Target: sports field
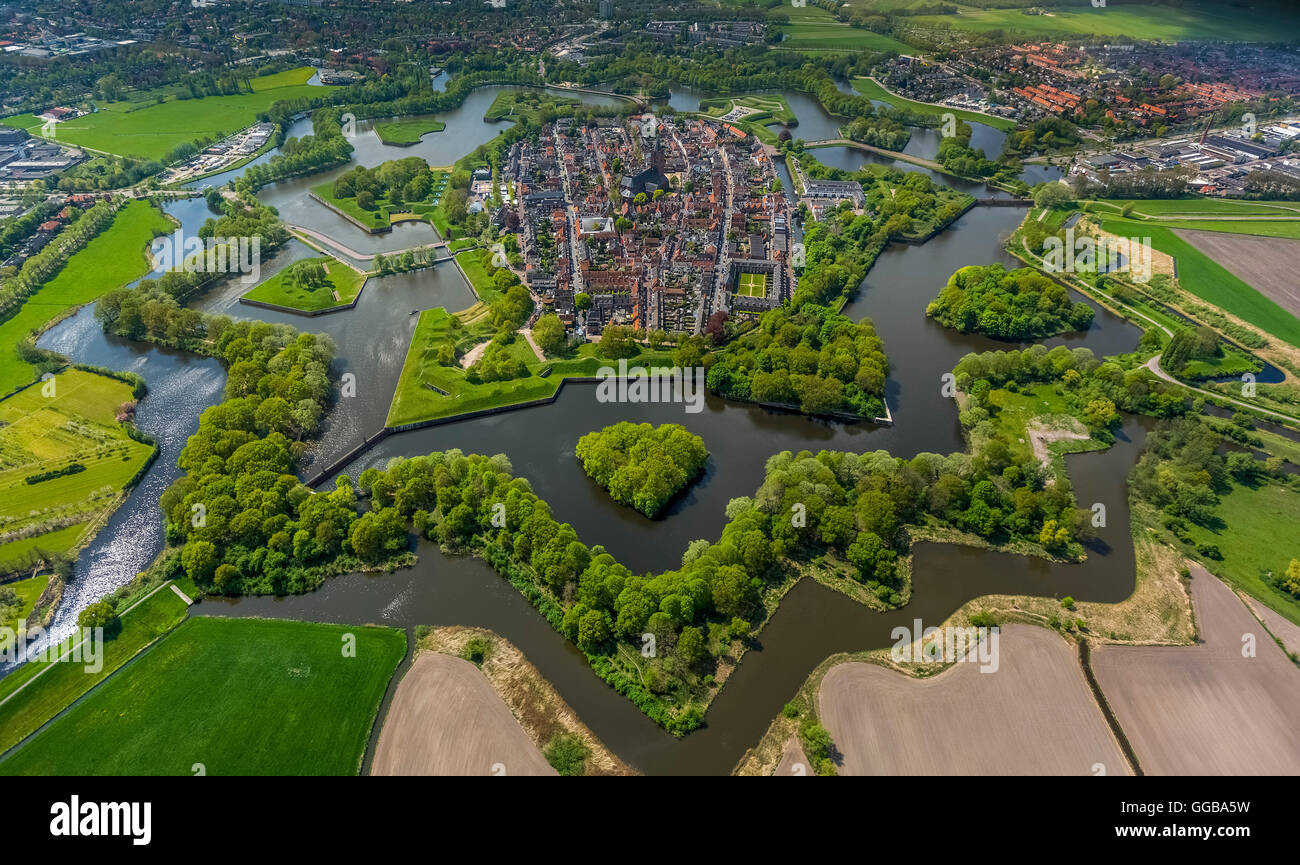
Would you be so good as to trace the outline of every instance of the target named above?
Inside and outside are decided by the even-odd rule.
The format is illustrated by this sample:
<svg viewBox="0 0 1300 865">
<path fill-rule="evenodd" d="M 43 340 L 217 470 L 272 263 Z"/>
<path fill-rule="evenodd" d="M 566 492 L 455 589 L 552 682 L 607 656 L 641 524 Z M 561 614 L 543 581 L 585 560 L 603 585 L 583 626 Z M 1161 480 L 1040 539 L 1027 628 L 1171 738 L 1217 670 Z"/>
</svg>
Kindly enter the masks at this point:
<svg viewBox="0 0 1300 865">
<path fill-rule="evenodd" d="M 0 764 L 0 774 L 109 775 L 236 775 L 347 775 L 359 772 L 363 752 L 388 682 L 405 652 L 405 633 L 394 629 L 255 619 L 190 618 L 136 661 L 116 674 Z"/>
<path fill-rule="evenodd" d="M 306 84 L 315 73 L 311 67 L 302 67 L 251 80 L 252 93 L 181 99 L 174 93 L 162 97 L 166 101 L 156 102 L 150 93 L 139 94 L 132 100 L 97 104 L 97 112 L 60 123 L 56 126 L 56 137 L 62 141 L 109 153 L 146 159 L 160 159 L 179 145 L 204 136 L 215 140 L 249 126 L 276 101 L 323 96 L 330 88 Z M 6 118 L 1 122 L 37 133 L 44 122 L 30 113 Z"/>
<path fill-rule="evenodd" d="M 737 278 L 736 294 L 741 296 L 758 297 L 765 297 L 767 293 L 767 274 L 740 273 Z"/>
</svg>

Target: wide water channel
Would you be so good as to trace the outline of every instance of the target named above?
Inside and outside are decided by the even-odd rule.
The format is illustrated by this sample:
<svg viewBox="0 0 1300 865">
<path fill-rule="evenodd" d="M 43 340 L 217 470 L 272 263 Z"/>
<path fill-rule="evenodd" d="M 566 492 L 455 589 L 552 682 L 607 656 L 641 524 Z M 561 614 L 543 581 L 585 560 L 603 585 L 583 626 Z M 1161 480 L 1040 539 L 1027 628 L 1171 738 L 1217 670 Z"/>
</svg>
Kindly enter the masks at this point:
<svg viewBox="0 0 1300 865">
<path fill-rule="evenodd" d="M 884 252 L 844 310 L 849 317 L 874 319 L 892 364 L 886 394 L 896 425 L 830 423 L 709 398 L 703 413 L 687 415 L 678 404 L 615 405 L 597 402 L 591 385 L 572 385 L 551 405 L 391 436 L 345 469 L 349 476 L 397 457 L 451 448 L 510 457 L 516 470 L 587 543 L 602 544 L 636 572 L 674 568 L 690 540 L 718 538 L 729 499 L 755 493 L 767 458 L 781 450 L 888 450 L 897 456 L 964 450 L 955 404 L 941 394 L 941 378 L 964 353 L 1012 346 L 950 332 L 926 318 L 923 310 L 954 270 L 967 264 L 1016 263 L 1002 251 L 1002 241 L 1024 215 L 1021 209 L 977 207 L 924 246 L 894 245 Z M 810 671 L 831 653 L 890 645 L 890 629 L 918 618 L 936 625 L 966 600 L 986 593 L 1019 593 L 1118 602 L 1133 590 L 1134 562 L 1128 526 L 1126 479 L 1145 435 L 1141 423 L 1130 417 L 1110 450 L 1066 458 L 1079 501 L 1106 503 L 1109 519 L 1083 565 L 1069 565 L 948 545 L 920 544 L 915 548 L 913 601 L 903 610 L 879 615 L 812 581 L 803 581 L 790 591 L 708 713 L 706 728 L 679 740 L 662 731 L 588 670 L 585 659 L 508 584 L 478 559 L 448 557 L 422 542 L 416 567 L 386 576 L 351 575 L 332 579 L 313 594 L 284 598 L 206 599 L 195 614 L 275 617 L 399 626 L 458 624 L 491 628 L 519 646 L 600 738 L 633 766 L 648 773 L 726 773 L 751 746 Z M 105 337 L 88 307 L 45 334 L 39 343 L 81 361 L 140 372 L 151 386 L 139 409 L 141 425 L 162 439 L 164 449 L 146 477 L 81 559 L 54 630 L 69 628 L 80 608 L 126 582 L 162 548 L 157 496 L 178 475 L 174 459 L 202 409 L 219 399 L 224 377 L 217 362 Z M 418 308 L 467 306 L 474 298 L 452 264 L 370 281 L 355 309 L 312 319 L 253 308 L 236 302 L 247 287 L 231 279 L 193 303 L 202 310 L 293 324 L 301 329 L 330 333 L 339 345 L 338 369 L 356 375 L 357 397 L 337 401 L 313 458 L 316 465 L 330 462 L 383 424 Z M 594 429 L 622 420 L 681 423 L 704 438 L 712 454 L 704 478 L 653 522 L 615 503 L 585 477 L 572 453 L 578 437 Z M 499 88 L 484 88 L 444 118 L 449 127 L 413 148 L 389 148 L 376 142 L 357 147 L 357 163 L 373 165 L 396 156 L 419 155 L 445 165 L 499 131 L 481 116 Z M 369 237 L 306 198 L 306 191 L 332 174 L 281 184 L 263 194 L 291 223 L 316 226 L 356 249 Z M 1140 331 L 1100 308 L 1089 332 L 1046 342 L 1087 347 L 1102 355 L 1133 349 Z M 189 234 L 210 215 L 200 200 L 167 206 Z M 263 278 L 311 251 L 292 241 L 263 266 Z M 801 94 L 786 94 L 805 125 Z"/>
</svg>

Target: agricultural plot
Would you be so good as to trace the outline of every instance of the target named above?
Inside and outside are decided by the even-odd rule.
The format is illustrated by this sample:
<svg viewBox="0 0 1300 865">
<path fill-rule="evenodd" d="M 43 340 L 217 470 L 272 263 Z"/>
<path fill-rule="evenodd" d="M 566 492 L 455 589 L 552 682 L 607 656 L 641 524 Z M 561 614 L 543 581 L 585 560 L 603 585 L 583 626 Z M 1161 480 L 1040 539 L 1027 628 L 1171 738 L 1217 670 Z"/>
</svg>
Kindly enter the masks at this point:
<svg viewBox="0 0 1300 865">
<path fill-rule="evenodd" d="M 0 764 L 0 774 L 107 775 L 193 775 L 196 762 L 210 775 L 356 775 L 384 691 L 405 651 L 405 633 L 394 629 L 249 619 L 190 618 L 130 666 L 114 676 Z"/>
<path fill-rule="evenodd" d="M 911 50 L 909 46 L 891 37 L 868 30 L 855 28 L 837 19 L 824 9 L 810 5 L 803 7 L 792 7 L 780 10 L 790 18 L 790 24 L 780 26 L 785 38 L 774 47 L 783 49 L 798 50 L 806 53 L 868 51 L 905 53 Z"/>
<path fill-rule="evenodd" d="M 176 93 L 144 93 L 132 100 L 99 104 L 96 112 L 58 124 L 55 133 L 59 140 L 103 152 L 143 159 L 160 160 L 178 146 L 201 137 L 219 139 L 250 125 L 276 101 L 322 97 L 330 88 L 306 84 L 315 73 L 311 67 L 302 67 L 251 80 L 252 92 L 231 95 L 181 99 Z M 8 117 L 0 122 L 38 133 L 44 121 L 30 114 Z"/>
<path fill-rule="evenodd" d="M 1295 316 L 1300 316 L 1300 284 L 1296 278 L 1294 263 L 1300 256 L 1300 240 L 1295 240 L 1180 229 L 1174 232 L 1181 238 Z M 1300 230 L 1300 223 L 1295 223 L 1296 228 Z"/>
<path fill-rule="evenodd" d="M 0 536 L 17 541 L 78 525 L 116 504 L 123 488 L 134 480 L 154 453 L 155 447 L 132 439 L 118 421 L 133 398 L 131 384 L 73 368 L 0 401 Z M 76 539 L 61 538 L 64 547 Z"/>
</svg>

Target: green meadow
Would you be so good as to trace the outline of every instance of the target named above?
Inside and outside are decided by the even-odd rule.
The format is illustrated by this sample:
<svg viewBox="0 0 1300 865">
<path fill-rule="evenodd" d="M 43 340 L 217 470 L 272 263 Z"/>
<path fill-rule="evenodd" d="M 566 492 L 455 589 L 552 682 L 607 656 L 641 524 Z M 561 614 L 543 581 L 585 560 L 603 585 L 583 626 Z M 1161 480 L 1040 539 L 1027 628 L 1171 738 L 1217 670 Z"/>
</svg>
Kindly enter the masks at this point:
<svg viewBox="0 0 1300 865">
<path fill-rule="evenodd" d="M 396 629 L 270 620 L 192 617 L 0 763 L 0 775 L 195 775 L 197 763 L 207 775 L 350 775 L 359 773 L 363 753 L 387 685 L 406 651 L 406 634 Z"/>
<path fill-rule="evenodd" d="M 837 19 L 824 9 L 810 5 L 803 7 L 789 7 L 779 10 L 790 18 L 790 23 L 779 27 L 786 37 L 774 47 L 811 53 L 826 52 L 866 51 L 906 53 L 912 50 L 908 45 L 889 36 L 853 27 Z"/>
<path fill-rule="evenodd" d="M 145 199 L 128 202 L 117 214 L 112 224 L 71 257 L 57 275 L 27 299 L 15 315 L 0 324 L 0 393 L 8 393 L 36 378 L 36 369 L 20 359 L 16 351 L 17 344 L 33 333 L 40 333 L 55 319 L 149 272 L 151 267 L 147 254 L 148 245 L 154 236 L 171 230 L 173 222 Z"/>
<path fill-rule="evenodd" d="M 302 311 L 313 312 L 350 303 L 358 296 L 365 281 L 365 277 L 350 267 L 329 256 L 303 260 L 319 262 L 326 267 L 328 286 L 314 287 L 287 283 L 284 278 L 286 271 L 281 271 L 243 295 L 245 299 L 268 303 Z"/>
<path fill-rule="evenodd" d="M 870 99 L 887 102 L 898 108 L 905 109 L 921 114 L 939 116 L 948 113 L 954 114 L 956 118 L 968 123 L 980 123 L 1004 131 L 1009 131 L 1016 125 L 1014 120 L 986 115 L 940 105 L 933 105 L 906 99 L 891 92 L 872 79 L 859 77 L 854 79 L 852 85 L 857 92 Z"/>
<path fill-rule="evenodd" d="M 97 105 L 97 112 L 57 124 L 57 139 L 99 151 L 137 158 L 159 160 L 179 145 L 204 136 L 216 140 L 251 125 L 276 101 L 309 98 L 322 95 L 330 89 L 306 84 L 315 72 L 309 66 L 252 79 L 252 92 L 225 96 L 210 96 L 199 99 L 181 98 L 176 92 L 157 93 L 165 100 L 157 103 L 149 92 L 133 99 Z M 37 132 L 44 121 L 30 114 L 12 116 L 0 122 Z"/>
<path fill-rule="evenodd" d="M 442 121 L 431 119 L 412 119 L 377 122 L 373 128 L 383 143 L 391 145 L 412 145 L 418 143 L 423 136 L 430 133 L 443 131 L 447 125 Z"/>
</svg>

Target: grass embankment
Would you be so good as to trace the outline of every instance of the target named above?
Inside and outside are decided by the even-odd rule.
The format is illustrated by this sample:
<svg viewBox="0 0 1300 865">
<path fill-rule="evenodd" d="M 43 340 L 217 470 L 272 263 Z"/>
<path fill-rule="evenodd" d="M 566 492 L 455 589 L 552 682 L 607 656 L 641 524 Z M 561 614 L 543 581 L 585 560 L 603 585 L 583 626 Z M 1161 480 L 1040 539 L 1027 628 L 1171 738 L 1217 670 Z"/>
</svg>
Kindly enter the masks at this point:
<svg viewBox="0 0 1300 865">
<path fill-rule="evenodd" d="M 373 127 L 382 142 L 389 145 L 407 146 L 417 144 L 425 134 L 443 131 L 446 127 L 445 122 L 429 118 L 417 119 L 394 120 L 378 122 Z"/>
<path fill-rule="evenodd" d="M 176 87 L 166 87 L 134 94 L 130 99 L 115 102 L 97 103 L 97 112 L 57 124 L 57 138 L 61 141 L 113 154 L 151 160 L 160 160 L 179 145 L 204 137 L 216 140 L 249 126 L 276 101 L 318 97 L 332 89 L 305 83 L 315 74 L 311 67 L 302 67 L 251 80 L 252 92 L 194 99 Z M 6 118 L 0 122 L 38 133 L 44 121 L 29 113 Z"/>
<path fill-rule="evenodd" d="M 132 482 L 153 456 L 156 447 L 133 439 L 115 418 L 121 407 L 133 400 L 133 386 L 116 379 L 71 368 L 38 385 L 33 385 L 0 402 L 0 532 L 33 532 L 37 534 L 0 547 L 0 560 L 20 561 L 24 551 L 62 552 L 75 544 L 80 534 L 73 530 L 116 507 L 124 487 Z M 43 542 L 46 532 L 57 532 L 57 536 Z"/>
<path fill-rule="evenodd" d="M 0 394 L 7 394 L 37 378 L 37 370 L 18 357 L 16 347 L 22 340 L 45 329 L 54 321 L 76 308 L 149 272 L 152 266 L 146 252 L 153 236 L 169 231 L 174 223 L 146 200 L 128 202 L 116 215 L 112 224 L 71 257 L 57 275 L 26 300 L 18 312 L 0 325 Z"/>
<path fill-rule="evenodd" d="M 0 754 L 36 730 L 128 661 L 156 639 L 171 630 L 186 617 L 187 606 L 170 588 L 169 582 L 143 592 L 140 599 L 126 599 L 119 605 L 121 626 L 117 634 L 103 643 L 102 669 L 87 673 L 86 664 L 67 660 L 56 662 L 36 660 L 30 661 L 0 681 Z M 79 633 L 60 645 L 60 651 L 50 653 L 57 658 L 81 640 Z M 191 584 L 181 587 L 193 598 L 198 592 Z"/>
<path fill-rule="evenodd" d="M 193 618 L 0 764 L 0 775 L 193 775 L 195 763 L 211 775 L 356 775 L 384 690 L 405 652 L 405 633 L 394 629 L 250 619 Z"/>
<path fill-rule="evenodd" d="M 274 275 L 242 296 L 246 299 L 257 301 L 306 312 L 313 312 L 349 304 L 358 296 L 366 277 L 331 256 L 303 260 L 319 263 L 326 268 L 328 285 L 312 286 L 297 284 L 287 284 L 284 278 L 287 270 Z"/>
<path fill-rule="evenodd" d="M 1005 132 L 1015 128 L 1015 121 L 1007 118 L 998 117 L 942 105 L 936 105 L 910 100 L 891 92 L 870 77 L 853 78 L 852 86 L 860 94 L 870 99 L 886 102 L 897 108 L 908 110 L 914 113 L 939 117 L 950 112 L 958 119 L 968 123 L 979 123 Z"/>
<path fill-rule="evenodd" d="M 422 312 L 415 328 L 386 422 L 389 427 L 526 402 L 553 396 L 564 378 L 596 376 L 600 368 L 617 362 L 599 357 L 599 344 L 585 344 L 573 357 L 540 363 L 521 335 L 516 337 L 510 348 L 527 365 L 527 375 L 520 378 L 491 382 L 471 382 L 459 363 L 441 364 L 437 356 L 438 347 L 453 337 L 450 313 L 440 307 Z M 627 361 L 632 365 L 668 367 L 672 365 L 669 353 L 646 353 Z M 463 331 L 458 341 L 481 341 L 491 337 L 489 331 L 475 334 L 471 328 Z M 547 366 L 552 370 L 545 379 L 538 374 Z"/>
<path fill-rule="evenodd" d="M 435 215 L 446 189 L 449 172 L 434 170 L 433 191 L 421 202 L 404 202 L 399 205 L 393 205 L 385 198 L 375 198 L 372 209 L 361 208 L 355 196 L 336 197 L 334 193 L 335 181 L 329 181 L 312 187 L 311 192 L 352 219 L 362 227 L 372 232 L 387 230 L 394 223 L 405 221 L 426 221 L 438 227 Z"/>
<path fill-rule="evenodd" d="M 581 105 L 581 99 L 561 96 L 539 89 L 527 89 L 525 90 L 500 90 L 484 115 L 484 120 L 491 122 L 506 120 L 515 120 L 525 117 L 537 120 L 543 110 L 557 110 Z"/>
<path fill-rule="evenodd" d="M 1175 234 L 1171 228 L 1148 221 L 1111 217 L 1100 217 L 1101 230 L 1123 237 L 1151 237 L 1152 247 L 1177 258 L 1179 284 L 1196 296 L 1293 345 L 1300 346 L 1300 320 Z"/>
</svg>

